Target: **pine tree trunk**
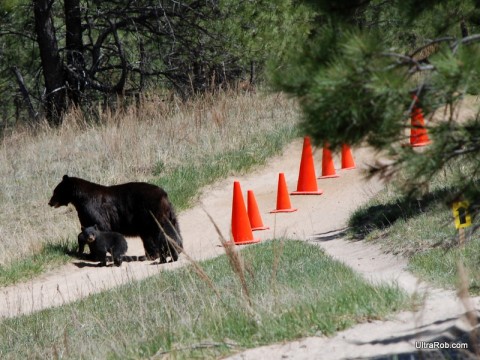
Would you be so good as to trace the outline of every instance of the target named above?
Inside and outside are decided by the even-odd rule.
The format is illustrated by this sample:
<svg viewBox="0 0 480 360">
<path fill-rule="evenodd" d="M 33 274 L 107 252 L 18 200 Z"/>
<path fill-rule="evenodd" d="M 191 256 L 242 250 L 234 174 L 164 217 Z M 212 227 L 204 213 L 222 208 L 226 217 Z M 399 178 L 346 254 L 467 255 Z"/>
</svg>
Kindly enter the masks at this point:
<svg viewBox="0 0 480 360">
<path fill-rule="evenodd" d="M 68 72 L 67 72 L 66 76 L 68 80 L 68 98 L 76 105 L 80 104 L 81 95 L 84 89 L 82 78 L 83 78 L 85 64 L 83 50 L 81 15 L 80 6 L 80 0 L 64 0 L 64 5 L 66 32 L 66 52 Z"/>
<path fill-rule="evenodd" d="M 35 29 L 40 52 L 41 62 L 44 77 L 46 92 L 44 102 L 45 109 L 48 122 L 53 125 L 59 125 L 66 107 L 65 75 L 62 62 L 59 54 L 55 30 L 51 14 L 52 0 L 40 0 L 33 1 L 35 21 Z"/>
</svg>

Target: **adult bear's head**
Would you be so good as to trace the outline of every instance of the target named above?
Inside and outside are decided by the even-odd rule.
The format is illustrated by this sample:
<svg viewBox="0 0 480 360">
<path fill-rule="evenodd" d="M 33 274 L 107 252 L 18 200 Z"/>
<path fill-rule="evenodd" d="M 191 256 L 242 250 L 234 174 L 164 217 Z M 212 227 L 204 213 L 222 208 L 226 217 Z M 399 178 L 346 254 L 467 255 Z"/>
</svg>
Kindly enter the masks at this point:
<svg viewBox="0 0 480 360">
<path fill-rule="evenodd" d="M 48 204 L 53 207 L 57 208 L 61 206 L 66 206 L 72 201 L 73 189 L 73 185 L 71 180 L 68 175 L 64 175 L 61 182 L 57 185 L 53 192 L 53 194 Z"/>
</svg>

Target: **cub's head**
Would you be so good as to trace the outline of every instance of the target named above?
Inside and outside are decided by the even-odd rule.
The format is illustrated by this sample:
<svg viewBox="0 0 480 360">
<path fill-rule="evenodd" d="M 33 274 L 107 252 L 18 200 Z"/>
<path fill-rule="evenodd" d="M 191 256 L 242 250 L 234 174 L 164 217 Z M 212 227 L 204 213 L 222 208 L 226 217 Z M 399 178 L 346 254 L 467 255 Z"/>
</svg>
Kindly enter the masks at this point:
<svg viewBox="0 0 480 360">
<path fill-rule="evenodd" d="M 57 185 L 53 192 L 53 194 L 48 204 L 53 207 L 57 208 L 61 206 L 67 206 L 71 202 L 73 193 L 73 185 L 71 180 L 68 175 L 64 175 L 61 182 Z"/>
<path fill-rule="evenodd" d="M 81 228 L 82 232 L 81 234 L 83 238 L 84 239 L 89 243 L 91 243 L 95 241 L 99 230 L 98 229 L 97 225 L 93 225 L 95 226 L 85 227 L 87 228 L 83 227 Z"/>
</svg>

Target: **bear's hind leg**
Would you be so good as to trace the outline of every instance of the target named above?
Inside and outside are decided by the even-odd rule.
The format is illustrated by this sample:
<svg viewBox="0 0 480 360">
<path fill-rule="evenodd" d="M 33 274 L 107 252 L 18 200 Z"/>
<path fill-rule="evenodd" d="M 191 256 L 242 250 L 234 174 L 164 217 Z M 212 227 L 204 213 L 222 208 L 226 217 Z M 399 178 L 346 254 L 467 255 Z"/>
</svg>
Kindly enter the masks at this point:
<svg viewBox="0 0 480 360">
<path fill-rule="evenodd" d="M 172 262 L 176 262 L 178 259 L 178 253 L 174 247 L 169 244 L 168 248 L 169 250 L 169 254 L 172 260 Z"/>
<path fill-rule="evenodd" d="M 167 256 L 170 256 L 172 261 L 173 262 L 177 261 L 179 256 L 183 249 L 183 242 L 178 228 L 174 226 L 170 220 L 166 219 L 164 223 L 165 234 L 161 234 L 159 241 L 167 244 L 166 248 Z M 175 220 L 176 223 L 176 217 Z"/>
<path fill-rule="evenodd" d="M 142 235 L 141 238 L 142 239 L 145 251 L 145 254 L 148 260 L 154 260 L 160 256 L 160 250 L 154 240 L 154 237 L 146 235 Z"/>
<path fill-rule="evenodd" d="M 157 240 L 159 244 L 161 260 L 164 260 L 160 262 L 162 263 L 167 262 L 167 258 L 170 257 L 172 262 L 173 262 L 177 261 L 178 257 L 177 245 L 171 237 L 167 239 L 168 233 L 166 237 L 165 234 L 160 233 Z"/>
</svg>

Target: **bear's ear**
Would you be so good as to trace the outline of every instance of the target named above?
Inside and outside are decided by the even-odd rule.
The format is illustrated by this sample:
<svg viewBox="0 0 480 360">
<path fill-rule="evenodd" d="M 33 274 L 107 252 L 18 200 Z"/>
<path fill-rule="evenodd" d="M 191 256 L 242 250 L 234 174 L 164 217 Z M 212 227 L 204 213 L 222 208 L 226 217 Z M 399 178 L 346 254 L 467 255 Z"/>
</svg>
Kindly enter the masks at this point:
<svg viewBox="0 0 480 360">
<path fill-rule="evenodd" d="M 67 180 L 69 178 L 68 175 L 65 174 L 62 179 L 65 180 Z"/>
<path fill-rule="evenodd" d="M 98 230 L 98 226 L 96 223 L 94 226 L 95 230 Z"/>
</svg>

